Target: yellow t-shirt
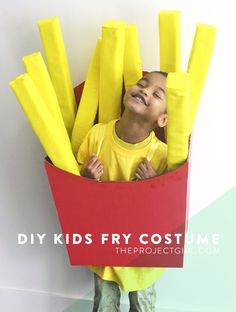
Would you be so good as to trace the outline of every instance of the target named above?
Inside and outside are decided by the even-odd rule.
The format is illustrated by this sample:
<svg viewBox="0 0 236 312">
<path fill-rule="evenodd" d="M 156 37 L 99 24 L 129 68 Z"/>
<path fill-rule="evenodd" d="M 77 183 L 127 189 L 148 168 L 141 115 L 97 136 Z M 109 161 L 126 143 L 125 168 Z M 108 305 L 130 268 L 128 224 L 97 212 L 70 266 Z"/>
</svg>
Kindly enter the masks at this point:
<svg viewBox="0 0 236 312">
<path fill-rule="evenodd" d="M 141 142 L 135 144 L 131 144 L 123 141 L 116 135 L 115 128 L 115 124 L 117 120 L 113 120 L 106 124 L 97 124 L 91 128 L 80 147 L 77 156 L 78 163 L 82 165 L 93 153 L 97 155 L 103 165 L 103 174 L 100 181 L 130 181 L 135 180 L 135 173 L 138 166 L 145 156 L 150 161 L 154 169 L 155 169 L 159 175 L 165 171 L 167 164 L 167 145 L 158 139 L 153 131 L 150 134 L 146 139 Z M 150 286 L 161 276 L 165 269 L 161 268 L 129 267 L 104 267 L 90 266 L 90 269 L 101 277 L 102 279 L 114 281 L 119 284 L 122 289 L 126 291 L 132 291 L 144 289 Z"/>
</svg>

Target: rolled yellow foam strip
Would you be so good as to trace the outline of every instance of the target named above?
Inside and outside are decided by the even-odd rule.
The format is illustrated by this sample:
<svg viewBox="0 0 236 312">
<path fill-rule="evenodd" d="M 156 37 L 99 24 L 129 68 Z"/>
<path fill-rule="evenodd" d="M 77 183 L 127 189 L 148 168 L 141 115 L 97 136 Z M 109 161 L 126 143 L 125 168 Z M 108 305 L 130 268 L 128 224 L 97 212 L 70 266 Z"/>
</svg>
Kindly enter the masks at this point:
<svg viewBox="0 0 236 312">
<path fill-rule="evenodd" d="M 135 84 L 142 76 L 142 65 L 139 47 L 137 29 L 135 25 L 128 25 L 126 26 L 125 35 L 125 41 L 124 62 L 124 78 L 125 88 L 126 90 Z"/>
<path fill-rule="evenodd" d="M 61 131 L 65 131 L 64 135 L 68 135 L 65 126 L 57 98 L 56 94 L 54 89 L 47 69 L 42 56 L 40 52 L 38 52 L 24 57 L 22 60 L 24 64 L 25 68 L 27 72 L 31 77 L 34 83 L 34 84 L 43 100 L 47 105 L 48 108 L 54 117 L 61 129 Z"/>
<path fill-rule="evenodd" d="M 76 102 L 72 83 L 68 64 L 67 57 L 62 34 L 58 17 L 53 18 L 45 19 L 38 22 L 38 25 L 45 54 L 50 75 L 53 85 L 55 89 L 65 125 L 68 132 L 69 136 L 71 136 L 73 126 L 75 118 L 76 108 Z"/>
<path fill-rule="evenodd" d="M 167 108 L 168 119 L 167 128 L 167 159 L 168 171 L 172 170 L 182 164 L 186 160 L 188 156 L 189 126 L 189 73 L 169 73 L 167 80 L 166 88 Z"/>
<path fill-rule="evenodd" d="M 125 43 L 125 23 L 120 22 L 116 21 L 111 21 L 104 24 L 102 28 L 102 41 L 101 45 L 100 66 L 100 75 L 99 98 L 99 122 L 108 122 L 113 119 L 120 117 L 123 80 L 124 45 Z"/>
<path fill-rule="evenodd" d="M 45 151 L 55 166 L 74 174 L 80 175 L 78 164 L 73 154 L 69 138 L 65 136 L 65 132 L 62 132 L 57 122 L 40 95 L 32 79 L 28 73 L 21 75 L 12 81 L 11 81 L 10 85 L 13 90 L 35 133 L 39 139 Z"/>
<path fill-rule="evenodd" d="M 160 54 L 160 70 L 166 72 L 178 72 L 181 70 L 180 43 L 180 11 L 161 11 L 159 14 L 159 32 Z"/>
<path fill-rule="evenodd" d="M 100 51 L 101 45 L 101 37 L 97 43 L 90 65 L 88 71 L 84 87 L 78 109 L 73 129 L 71 142 L 74 155 L 77 155 L 78 149 L 87 133 L 93 125 L 94 123 L 98 108 L 99 86 Z"/>
<path fill-rule="evenodd" d="M 198 24 L 196 30 L 193 45 L 192 47 L 188 65 L 188 71 L 190 74 L 190 114 L 189 133 L 193 132 L 192 131 L 194 121 L 198 105 L 202 91 L 209 66 L 213 50 L 214 43 L 216 31 L 215 27 L 211 25 L 202 24 Z"/>
</svg>

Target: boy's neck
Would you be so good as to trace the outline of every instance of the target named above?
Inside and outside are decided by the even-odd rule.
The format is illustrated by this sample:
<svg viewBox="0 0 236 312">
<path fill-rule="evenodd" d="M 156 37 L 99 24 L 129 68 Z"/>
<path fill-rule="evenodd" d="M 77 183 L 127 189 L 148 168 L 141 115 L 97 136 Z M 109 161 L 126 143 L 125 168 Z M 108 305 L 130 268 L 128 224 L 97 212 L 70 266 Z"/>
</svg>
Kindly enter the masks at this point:
<svg viewBox="0 0 236 312">
<path fill-rule="evenodd" d="M 146 127 L 148 126 L 143 123 L 144 122 L 136 119 L 137 118 L 132 118 L 125 110 L 121 118 L 115 125 L 115 130 L 118 137 L 122 140 L 126 142 L 131 144 L 135 144 L 141 142 L 147 138 L 150 134 L 150 130 Z"/>
</svg>

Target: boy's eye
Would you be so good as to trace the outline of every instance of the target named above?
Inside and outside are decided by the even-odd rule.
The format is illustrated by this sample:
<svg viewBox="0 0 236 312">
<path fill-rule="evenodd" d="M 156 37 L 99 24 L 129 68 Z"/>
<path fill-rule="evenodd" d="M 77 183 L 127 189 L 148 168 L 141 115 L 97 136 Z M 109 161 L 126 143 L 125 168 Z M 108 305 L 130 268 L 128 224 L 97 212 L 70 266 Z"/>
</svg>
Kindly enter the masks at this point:
<svg viewBox="0 0 236 312">
<path fill-rule="evenodd" d="M 158 93 L 154 93 L 154 96 L 157 98 L 161 99 L 161 97 Z"/>
<path fill-rule="evenodd" d="M 142 82 L 137 82 L 137 86 L 141 87 L 145 87 L 144 83 Z"/>
</svg>

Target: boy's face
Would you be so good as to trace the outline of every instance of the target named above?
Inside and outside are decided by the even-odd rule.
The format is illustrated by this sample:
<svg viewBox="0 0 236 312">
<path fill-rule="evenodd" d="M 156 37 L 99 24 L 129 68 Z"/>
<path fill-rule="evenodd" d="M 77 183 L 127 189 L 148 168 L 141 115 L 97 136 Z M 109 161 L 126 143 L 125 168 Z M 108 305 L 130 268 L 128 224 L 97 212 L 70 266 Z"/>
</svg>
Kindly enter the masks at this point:
<svg viewBox="0 0 236 312">
<path fill-rule="evenodd" d="M 166 105 L 166 94 L 165 96 L 166 88 L 166 77 L 159 73 L 148 73 L 143 77 L 133 86 L 127 90 L 124 96 L 124 104 L 126 109 L 142 118 L 145 123 L 150 123 L 150 128 L 152 129 L 158 126 L 161 127 L 165 126 L 167 122 Z"/>
</svg>

